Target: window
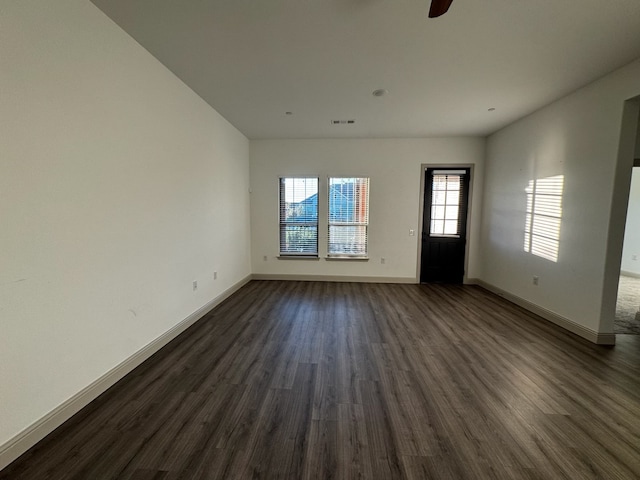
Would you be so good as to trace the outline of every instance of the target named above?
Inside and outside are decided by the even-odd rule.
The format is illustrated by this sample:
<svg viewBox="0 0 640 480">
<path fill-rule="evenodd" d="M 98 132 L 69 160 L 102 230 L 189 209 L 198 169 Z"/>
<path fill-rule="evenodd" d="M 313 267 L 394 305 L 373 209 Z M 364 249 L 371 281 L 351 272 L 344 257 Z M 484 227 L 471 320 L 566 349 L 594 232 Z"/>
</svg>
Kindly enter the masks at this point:
<svg viewBox="0 0 640 480">
<path fill-rule="evenodd" d="M 524 243 L 524 251 L 554 262 L 558 260 L 562 214 L 562 198 L 564 183 L 564 175 L 555 176 L 531 180 L 526 190 L 527 198 L 527 204 Z"/>
<path fill-rule="evenodd" d="M 279 207 L 280 211 L 280 255 L 312 255 L 317 256 L 318 250 L 318 178 L 300 178 L 282 177 L 280 181 Z"/>
<path fill-rule="evenodd" d="M 433 172 L 432 183 L 431 215 L 430 220 L 430 236 L 434 237 L 443 236 L 449 236 L 454 237 L 459 236 L 462 230 L 460 211 L 461 195 L 463 194 L 462 183 L 464 179 L 465 171 L 436 171 Z"/>
<path fill-rule="evenodd" d="M 369 209 L 369 178 L 360 177 L 354 178 L 349 178 L 329 178 L 328 193 L 328 216 L 329 220 L 328 231 L 328 256 L 334 256 L 367 257 L 367 248 Z"/>
</svg>

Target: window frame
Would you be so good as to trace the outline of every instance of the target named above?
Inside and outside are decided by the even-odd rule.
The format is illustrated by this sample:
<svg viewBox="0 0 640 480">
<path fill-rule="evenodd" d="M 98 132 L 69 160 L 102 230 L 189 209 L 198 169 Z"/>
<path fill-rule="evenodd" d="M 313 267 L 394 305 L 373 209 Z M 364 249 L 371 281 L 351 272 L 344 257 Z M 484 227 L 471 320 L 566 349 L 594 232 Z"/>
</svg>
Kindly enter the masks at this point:
<svg viewBox="0 0 640 480">
<path fill-rule="evenodd" d="M 369 248 L 370 201 L 370 176 L 366 176 L 362 175 L 358 176 L 327 176 L 327 231 L 327 260 L 343 259 L 362 260 L 368 260 Z M 346 222 L 342 221 L 338 222 L 331 220 L 331 182 L 336 179 L 360 179 L 366 181 L 365 203 L 366 215 L 366 222 Z M 364 253 L 359 253 L 332 252 L 331 249 L 331 226 L 353 226 L 364 227 Z"/>
<path fill-rule="evenodd" d="M 278 177 L 278 208 L 279 258 L 311 258 L 315 259 L 319 258 L 319 218 L 320 180 L 319 176 L 309 175 L 299 175 L 295 176 L 283 175 Z M 300 180 L 316 180 L 316 190 L 317 202 L 316 200 L 315 222 L 292 222 L 285 219 L 285 214 L 284 209 L 286 206 L 286 201 L 283 201 L 282 195 L 285 191 L 283 187 L 286 179 Z M 291 225 L 303 227 L 315 227 L 315 251 L 307 252 L 283 251 L 282 247 L 286 244 L 286 241 L 283 242 L 283 235 L 286 231 L 286 227 Z"/>
<path fill-rule="evenodd" d="M 464 192 L 464 185 L 470 175 L 470 171 L 466 168 L 432 168 L 429 177 L 429 185 L 427 185 L 429 194 L 428 231 L 428 236 L 432 238 L 462 238 L 466 233 L 466 224 L 463 224 L 462 217 L 466 215 L 466 210 L 464 206 L 468 192 Z M 446 209 L 451 206 L 456 206 L 457 210 L 456 218 L 451 220 L 456 222 L 456 233 L 444 233 L 446 219 Z M 447 187 L 443 190 L 434 190 L 435 176 L 443 176 L 447 177 Z M 458 189 L 449 190 L 448 185 L 448 176 L 459 176 Z M 458 191 L 457 200 L 457 204 L 449 204 L 447 198 L 447 193 L 452 193 Z M 433 212 L 436 207 L 444 207 L 444 218 L 434 218 Z M 435 203 L 435 192 L 444 192 L 445 196 L 445 203 Z M 434 232 L 434 221 L 443 221 L 443 232 Z"/>
</svg>

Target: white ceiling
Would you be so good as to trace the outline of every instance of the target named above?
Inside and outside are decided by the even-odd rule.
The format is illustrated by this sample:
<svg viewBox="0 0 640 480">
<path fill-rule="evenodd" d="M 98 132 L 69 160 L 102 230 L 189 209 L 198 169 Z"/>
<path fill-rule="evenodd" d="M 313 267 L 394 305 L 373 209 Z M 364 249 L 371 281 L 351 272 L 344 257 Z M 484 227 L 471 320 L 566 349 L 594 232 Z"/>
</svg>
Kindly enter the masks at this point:
<svg viewBox="0 0 640 480">
<path fill-rule="evenodd" d="M 454 0 L 448 13 L 437 19 L 428 19 L 429 0 L 92 0 L 95 4 L 249 138 L 415 137 L 419 136 L 486 135 L 613 70 L 640 57 L 640 0 Z M 331 119 L 356 119 L 355 125 L 331 125 Z M 390 91 L 385 97 L 375 98 L 371 92 L 381 87 Z"/>
</svg>

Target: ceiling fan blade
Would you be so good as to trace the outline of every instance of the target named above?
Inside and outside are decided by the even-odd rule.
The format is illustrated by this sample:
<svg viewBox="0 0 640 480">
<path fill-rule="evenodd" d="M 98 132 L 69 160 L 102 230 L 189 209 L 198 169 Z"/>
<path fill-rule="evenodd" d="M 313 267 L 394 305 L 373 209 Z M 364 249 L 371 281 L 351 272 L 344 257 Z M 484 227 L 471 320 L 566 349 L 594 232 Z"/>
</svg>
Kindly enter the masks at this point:
<svg viewBox="0 0 640 480">
<path fill-rule="evenodd" d="M 438 17 L 442 15 L 447 12 L 453 0 L 432 0 L 429 12 L 429 18 L 433 18 Z"/>
</svg>

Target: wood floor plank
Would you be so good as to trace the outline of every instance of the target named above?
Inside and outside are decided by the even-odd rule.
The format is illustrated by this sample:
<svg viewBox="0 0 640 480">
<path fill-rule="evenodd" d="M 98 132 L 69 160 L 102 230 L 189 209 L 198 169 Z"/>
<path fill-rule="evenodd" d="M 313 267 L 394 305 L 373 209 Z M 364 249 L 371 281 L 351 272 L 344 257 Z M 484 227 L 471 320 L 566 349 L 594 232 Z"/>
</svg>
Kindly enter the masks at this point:
<svg viewBox="0 0 640 480">
<path fill-rule="evenodd" d="M 338 457 L 337 452 L 337 421 L 323 420 L 312 420 L 309 427 L 309 439 L 306 451 L 303 458 L 303 468 L 301 478 L 305 480 L 328 479 L 336 478 L 338 469 L 337 466 Z"/>
<path fill-rule="evenodd" d="M 363 380 L 360 384 L 363 398 L 363 405 L 368 442 L 369 443 L 374 471 L 383 478 L 395 479 L 402 478 L 400 457 L 394 436 L 389 434 L 392 430 L 392 419 L 387 410 L 379 382 Z"/>
<path fill-rule="evenodd" d="M 137 480 L 286 478 L 291 479 L 569 479 L 640 479 L 640 336 L 619 335 L 615 348 L 595 346 L 478 287 L 455 285 L 407 285 L 270 281 L 252 281 L 1 472 L 0 479 L 132 479 Z"/>
<path fill-rule="evenodd" d="M 338 404 L 337 438 L 337 477 L 343 479 L 373 478 L 372 453 L 368 441 L 364 411 L 363 406 L 356 404 Z"/>
</svg>

